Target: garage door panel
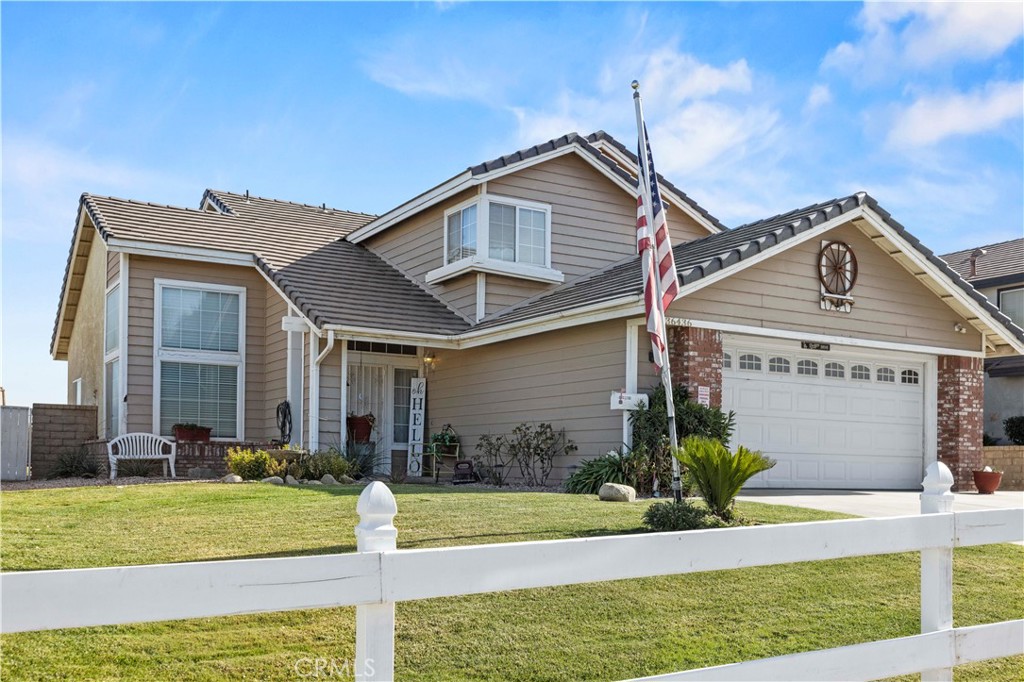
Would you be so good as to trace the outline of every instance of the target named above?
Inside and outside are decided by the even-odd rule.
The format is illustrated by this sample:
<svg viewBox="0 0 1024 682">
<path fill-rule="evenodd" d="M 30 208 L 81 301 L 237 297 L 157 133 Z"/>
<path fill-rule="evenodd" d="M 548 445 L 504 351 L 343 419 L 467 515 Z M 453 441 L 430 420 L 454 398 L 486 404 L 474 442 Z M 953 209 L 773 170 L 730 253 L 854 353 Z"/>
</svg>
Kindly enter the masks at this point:
<svg viewBox="0 0 1024 682">
<path fill-rule="evenodd" d="M 736 365 L 723 371 L 723 406 L 736 412 L 737 426 L 732 444 L 760 450 L 777 461 L 776 467 L 751 479 L 749 487 L 898 488 L 919 488 L 923 467 L 924 433 L 924 386 L 900 384 L 901 369 L 915 369 L 923 377 L 923 365 L 883 357 L 867 360 L 860 357 L 844 357 L 840 351 L 809 355 L 823 372 L 817 376 L 767 372 L 769 358 L 779 354 L 789 359 L 793 369 L 804 355 L 790 347 L 774 350 L 763 339 L 755 342 L 760 348 L 763 371 L 740 371 Z M 843 378 L 822 376 L 826 362 L 840 362 L 846 370 Z M 896 369 L 896 382 L 877 382 L 879 367 Z M 851 369 L 854 365 L 867 365 L 871 370 L 870 379 L 853 378 Z M 731 350 L 734 359 L 746 351 L 737 340 Z"/>
</svg>

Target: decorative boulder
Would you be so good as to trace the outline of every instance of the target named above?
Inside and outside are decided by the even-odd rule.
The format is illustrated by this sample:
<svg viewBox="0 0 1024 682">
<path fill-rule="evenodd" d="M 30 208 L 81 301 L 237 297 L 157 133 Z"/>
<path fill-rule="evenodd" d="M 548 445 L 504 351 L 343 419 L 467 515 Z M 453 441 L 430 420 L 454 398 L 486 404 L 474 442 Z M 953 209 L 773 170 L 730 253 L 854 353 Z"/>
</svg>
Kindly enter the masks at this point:
<svg viewBox="0 0 1024 682">
<path fill-rule="evenodd" d="M 273 476 L 262 479 L 261 483 L 267 483 L 275 485 L 283 485 L 284 481 L 281 477 L 277 476 Z"/>
<path fill-rule="evenodd" d="M 600 500 L 604 501 L 623 502 L 634 502 L 636 498 L 636 492 L 634 488 L 627 485 L 612 483 L 606 483 L 601 486 L 598 495 Z"/>
<path fill-rule="evenodd" d="M 321 481 L 317 480 L 306 480 L 302 482 L 307 485 L 312 485 L 319 486 L 324 484 Z"/>
<path fill-rule="evenodd" d="M 346 475 L 342 475 L 340 479 L 338 479 L 338 483 L 343 484 L 353 484 L 357 482 L 352 478 Z"/>
<path fill-rule="evenodd" d="M 291 485 L 295 485 L 299 484 L 299 482 L 296 478 L 289 474 L 284 479 L 286 484 Z"/>
<path fill-rule="evenodd" d="M 229 474 L 220 479 L 222 482 L 229 483 L 242 483 L 243 481 L 242 477 L 236 474 Z"/>
<path fill-rule="evenodd" d="M 337 485 L 338 481 L 330 474 L 325 474 L 320 480 L 321 483 L 325 485 Z"/>
<path fill-rule="evenodd" d="M 191 467 L 187 473 L 189 479 L 213 479 L 218 478 L 217 472 L 208 467 Z"/>
</svg>

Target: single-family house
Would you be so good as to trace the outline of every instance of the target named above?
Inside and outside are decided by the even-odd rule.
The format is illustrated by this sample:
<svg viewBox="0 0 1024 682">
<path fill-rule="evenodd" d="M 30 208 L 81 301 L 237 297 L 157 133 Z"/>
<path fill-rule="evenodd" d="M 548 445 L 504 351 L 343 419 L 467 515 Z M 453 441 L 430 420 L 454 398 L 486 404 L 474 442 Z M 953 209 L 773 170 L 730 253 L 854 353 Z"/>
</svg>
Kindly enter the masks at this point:
<svg viewBox="0 0 1024 682">
<path fill-rule="evenodd" d="M 414 378 L 425 379 L 427 433 L 451 423 L 469 455 L 481 434 L 509 433 L 518 423 L 544 421 L 564 429 L 579 450 L 556 464 L 553 478 L 563 478 L 578 461 L 630 442 L 628 418 L 614 397 L 641 393 L 656 385 L 644 325 L 640 259 L 635 253 L 636 157 L 602 131 L 586 136 L 571 134 L 473 167 L 377 216 L 208 189 L 194 209 L 82 194 L 52 341 L 52 356 L 68 362 L 69 400 L 97 403 L 102 435 L 141 431 L 168 435 L 175 422 L 200 422 L 225 442 L 278 438 L 278 406 L 287 400 L 293 417 L 292 441 L 314 449 L 346 444 L 348 415 L 375 415 L 372 442 L 393 468 L 406 468 L 410 449 Z M 661 178 L 682 291 L 668 312 L 673 378 L 702 400 L 737 412 L 736 443 L 767 452 L 779 464 L 753 483 L 766 487 L 916 488 L 928 463 L 941 458 L 966 487 L 981 456 L 982 362 L 1024 352 L 1024 332 L 863 192 L 728 229 L 671 182 Z"/>
<path fill-rule="evenodd" d="M 1024 238 L 1021 238 L 950 253 L 942 257 L 960 276 L 986 297 L 1018 326 L 1024 326 Z M 1024 354 L 986 359 L 984 365 L 984 433 L 993 439 L 1005 440 L 1003 422 L 1006 418 L 1024 415 Z"/>
</svg>

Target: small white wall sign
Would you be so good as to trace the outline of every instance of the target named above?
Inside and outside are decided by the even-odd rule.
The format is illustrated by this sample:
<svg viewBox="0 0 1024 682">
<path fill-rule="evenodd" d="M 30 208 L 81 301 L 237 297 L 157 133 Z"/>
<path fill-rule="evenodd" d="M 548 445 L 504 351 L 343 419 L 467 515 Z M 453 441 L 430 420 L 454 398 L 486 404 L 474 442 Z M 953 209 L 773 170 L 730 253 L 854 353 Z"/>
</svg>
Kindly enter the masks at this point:
<svg viewBox="0 0 1024 682">
<path fill-rule="evenodd" d="M 638 394 L 626 393 L 625 390 L 621 390 L 612 392 L 610 398 L 610 408 L 613 410 L 636 410 L 640 405 L 647 406 L 649 397 L 645 394 L 639 393 Z"/>
<path fill-rule="evenodd" d="M 422 468 L 424 448 L 426 378 L 413 378 L 411 382 L 409 432 L 409 452 L 407 460 L 407 474 L 411 476 L 422 476 Z"/>
<path fill-rule="evenodd" d="M 710 407 L 710 387 L 706 386 L 698 386 L 697 395 L 697 402 L 701 405 L 706 407 Z"/>
</svg>

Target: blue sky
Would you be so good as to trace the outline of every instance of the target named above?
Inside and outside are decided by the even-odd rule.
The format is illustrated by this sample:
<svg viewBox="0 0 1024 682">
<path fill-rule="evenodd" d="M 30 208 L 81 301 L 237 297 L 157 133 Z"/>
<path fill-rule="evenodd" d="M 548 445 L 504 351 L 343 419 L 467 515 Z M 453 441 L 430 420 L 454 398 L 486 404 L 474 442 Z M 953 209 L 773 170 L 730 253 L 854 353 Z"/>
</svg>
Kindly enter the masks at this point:
<svg viewBox="0 0 1024 682">
<path fill-rule="evenodd" d="M 65 400 L 65 364 L 49 360 L 48 346 L 79 195 L 83 191 L 193 207 L 207 187 L 368 212 L 382 212 L 478 162 L 570 132 L 605 129 L 632 147 L 636 138 L 629 80 L 640 79 L 658 169 L 729 226 L 863 189 L 867 191 L 937 253 L 1020 237 L 1024 220 L 1024 61 L 1022 4 L 703 3 L 608 3 L 172 4 L 4 3 L 0 8 L 3 182 L 3 383 L 12 404 Z"/>
</svg>

